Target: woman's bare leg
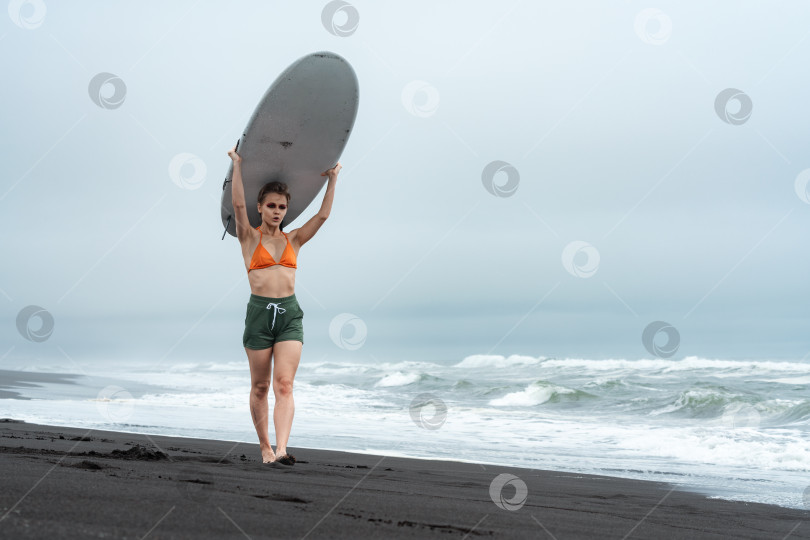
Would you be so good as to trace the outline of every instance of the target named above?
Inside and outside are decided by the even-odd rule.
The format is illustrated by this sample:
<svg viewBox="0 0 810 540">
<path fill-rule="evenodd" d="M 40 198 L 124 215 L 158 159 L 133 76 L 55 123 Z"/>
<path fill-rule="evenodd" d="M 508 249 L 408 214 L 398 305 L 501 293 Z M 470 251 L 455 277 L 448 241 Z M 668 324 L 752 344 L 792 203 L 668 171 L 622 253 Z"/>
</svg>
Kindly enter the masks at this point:
<svg viewBox="0 0 810 540">
<path fill-rule="evenodd" d="M 268 397 L 270 385 L 272 355 L 273 347 L 261 350 L 254 350 L 245 348 L 249 361 L 251 377 L 251 388 L 249 400 L 249 405 L 253 423 L 258 436 L 263 462 L 270 462 L 276 459 L 269 440 L 268 429 L 268 420 L 269 414 Z"/>
<path fill-rule="evenodd" d="M 303 343 L 299 341 L 278 341 L 274 346 L 273 389 L 275 397 L 274 418 L 276 437 L 276 456 L 283 456 L 286 452 L 286 448 L 289 438 L 294 415 L 293 382 L 301 357 Z"/>
</svg>

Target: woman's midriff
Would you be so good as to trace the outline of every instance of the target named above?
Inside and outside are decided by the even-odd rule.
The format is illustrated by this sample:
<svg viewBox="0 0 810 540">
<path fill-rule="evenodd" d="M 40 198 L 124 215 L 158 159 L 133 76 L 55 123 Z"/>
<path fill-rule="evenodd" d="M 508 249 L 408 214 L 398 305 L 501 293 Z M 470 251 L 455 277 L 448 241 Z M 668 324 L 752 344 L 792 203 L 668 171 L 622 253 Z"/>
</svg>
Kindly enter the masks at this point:
<svg viewBox="0 0 810 540">
<path fill-rule="evenodd" d="M 266 268 L 256 269 L 248 271 L 248 277 L 252 294 L 260 296 L 278 298 L 294 295 L 295 275 L 296 269 L 279 265 L 274 265 Z"/>
</svg>

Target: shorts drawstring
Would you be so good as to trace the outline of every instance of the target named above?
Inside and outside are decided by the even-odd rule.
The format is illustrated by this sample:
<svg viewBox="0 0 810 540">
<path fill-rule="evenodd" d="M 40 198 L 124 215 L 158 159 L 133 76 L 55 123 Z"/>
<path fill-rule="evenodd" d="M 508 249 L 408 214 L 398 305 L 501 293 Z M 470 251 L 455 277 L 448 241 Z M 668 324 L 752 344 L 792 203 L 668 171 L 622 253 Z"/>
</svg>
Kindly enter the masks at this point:
<svg viewBox="0 0 810 540">
<path fill-rule="evenodd" d="M 275 308 L 272 326 L 271 327 L 271 331 L 274 326 L 276 315 L 278 313 L 282 313 L 282 314 L 287 310 L 284 308 L 280 307 L 278 303 L 269 303 L 266 308 L 267 309 L 271 309 L 271 306 L 274 306 Z"/>
</svg>

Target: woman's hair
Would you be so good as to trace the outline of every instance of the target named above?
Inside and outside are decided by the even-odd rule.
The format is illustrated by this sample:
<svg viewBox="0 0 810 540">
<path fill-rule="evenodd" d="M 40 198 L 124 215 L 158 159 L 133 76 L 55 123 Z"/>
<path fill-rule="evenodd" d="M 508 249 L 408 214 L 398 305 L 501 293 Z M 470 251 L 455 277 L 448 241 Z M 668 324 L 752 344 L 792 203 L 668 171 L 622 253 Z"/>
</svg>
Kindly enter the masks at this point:
<svg viewBox="0 0 810 540">
<path fill-rule="evenodd" d="M 258 196 L 258 203 L 261 204 L 268 193 L 278 193 L 286 196 L 287 202 L 289 202 L 291 196 L 288 191 L 288 187 L 286 183 L 275 181 L 265 184 L 260 190 Z"/>
</svg>

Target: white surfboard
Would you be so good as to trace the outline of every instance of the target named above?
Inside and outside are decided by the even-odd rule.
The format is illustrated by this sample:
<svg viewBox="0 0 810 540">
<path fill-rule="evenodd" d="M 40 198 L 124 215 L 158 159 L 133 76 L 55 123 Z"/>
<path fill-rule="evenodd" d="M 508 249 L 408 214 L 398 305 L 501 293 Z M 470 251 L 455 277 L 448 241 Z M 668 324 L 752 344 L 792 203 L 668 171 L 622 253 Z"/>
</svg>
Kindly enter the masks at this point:
<svg viewBox="0 0 810 540">
<path fill-rule="evenodd" d="M 359 87 L 355 72 L 345 59 L 333 52 L 321 51 L 301 57 L 279 75 L 262 97 L 237 144 L 237 152 L 242 158 L 242 173 L 248 217 L 252 228 L 261 224 L 257 206 L 257 195 L 266 182 L 279 181 L 287 183 L 291 198 L 281 228 L 293 221 L 309 206 L 329 179 L 320 174 L 336 165 L 346 145 L 356 117 L 359 101 Z M 231 191 L 233 167 L 231 162 L 223 187 L 221 203 L 221 218 L 226 231 L 236 237 L 236 230 Z"/>
</svg>

